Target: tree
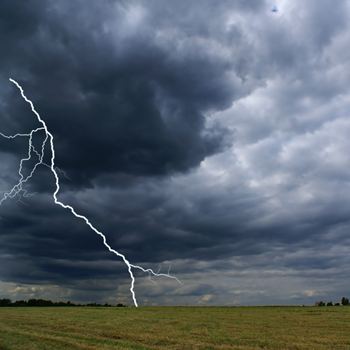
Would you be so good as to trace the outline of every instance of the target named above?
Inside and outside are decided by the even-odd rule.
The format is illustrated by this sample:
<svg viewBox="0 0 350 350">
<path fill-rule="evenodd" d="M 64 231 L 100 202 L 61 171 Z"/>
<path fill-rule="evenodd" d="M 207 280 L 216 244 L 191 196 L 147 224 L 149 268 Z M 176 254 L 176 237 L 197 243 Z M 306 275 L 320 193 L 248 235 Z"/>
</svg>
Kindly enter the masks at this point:
<svg viewBox="0 0 350 350">
<path fill-rule="evenodd" d="M 327 302 L 326 306 L 333 306 L 333 305 L 332 301 L 328 301 L 330 302 Z"/>
<path fill-rule="evenodd" d="M 10 306 L 12 305 L 11 300 L 12 299 L 8 299 L 4 298 L 6 299 L 0 299 L 0 306 Z"/>
<path fill-rule="evenodd" d="M 342 297 L 341 302 L 342 305 L 345 306 L 349 304 L 349 299 L 345 297 Z"/>
</svg>

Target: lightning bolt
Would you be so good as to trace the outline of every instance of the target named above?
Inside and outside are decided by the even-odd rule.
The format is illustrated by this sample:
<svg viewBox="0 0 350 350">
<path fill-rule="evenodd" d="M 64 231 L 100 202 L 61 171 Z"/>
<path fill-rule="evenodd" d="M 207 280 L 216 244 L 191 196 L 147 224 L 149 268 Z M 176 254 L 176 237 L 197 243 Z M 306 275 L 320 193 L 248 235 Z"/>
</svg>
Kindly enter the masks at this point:
<svg viewBox="0 0 350 350">
<path fill-rule="evenodd" d="M 127 266 L 132 281 L 130 289 L 135 306 L 138 307 L 134 289 L 135 279 L 131 268 L 142 270 L 142 271 L 154 276 L 162 276 L 174 279 L 182 285 L 182 284 L 176 277 L 169 275 L 170 267 L 167 274 L 159 273 L 160 269 L 156 274 L 152 269 L 145 269 L 139 266 L 131 264 L 124 255 L 113 249 L 107 243 L 105 235 L 96 229 L 85 216 L 76 213 L 73 207 L 64 204 L 57 199 L 57 195 L 60 189 L 59 182 L 59 178 L 56 170 L 60 171 L 68 178 L 64 171 L 56 167 L 54 163 L 55 159 L 55 153 L 53 141 L 53 135 L 48 130 L 46 124 L 35 109 L 33 104 L 24 94 L 22 87 L 14 80 L 10 78 L 9 80 L 17 86 L 20 91 L 23 98 L 26 102 L 30 104 L 32 112 L 37 116 L 38 120 L 42 125 L 42 127 L 33 130 L 28 134 L 18 134 L 11 136 L 7 136 L 0 132 L 0 135 L 6 138 L 11 139 L 18 137 L 29 137 L 29 142 L 28 157 L 21 159 L 19 169 L 20 181 L 9 191 L 4 193 L 3 197 L 0 201 L 0 205 L 8 198 L 14 198 L 15 196 L 19 196 L 18 202 L 23 197 L 28 197 L 33 196 L 23 189 L 23 184 L 27 182 L 33 175 L 36 169 L 40 164 L 50 168 L 55 177 L 56 189 L 53 194 L 54 202 L 64 208 L 69 209 L 74 216 L 78 218 L 83 219 L 88 226 L 103 239 L 103 244 L 107 247 L 109 251 L 122 258 L 122 259 Z M 35 153 L 38 158 L 38 162 L 36 163 L 28 176 L 24 177 L 22 173 L 23 162 L 31 160 L 32 152 Z M 37 151 L 32 144 L 33 135 L 41 130 L 45 130 L 45 138 L 41 146 L 41 152 Z M 49 141 L 51 149 L 51 166 L 43 162 L 45 145 Z"/>
</svg>

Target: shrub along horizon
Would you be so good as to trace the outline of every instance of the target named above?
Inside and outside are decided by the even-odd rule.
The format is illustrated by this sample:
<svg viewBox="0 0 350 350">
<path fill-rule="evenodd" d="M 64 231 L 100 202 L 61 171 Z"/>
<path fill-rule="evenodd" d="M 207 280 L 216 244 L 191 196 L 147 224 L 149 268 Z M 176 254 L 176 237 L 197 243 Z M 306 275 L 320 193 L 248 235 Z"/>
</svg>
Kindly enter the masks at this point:
<svg viewBox="0 0 350 350">
<path fill-rule="evenodd" d="M 20 307 L 24 306 L 28 307 L 35 306 L 51 306 L 60 307 L 64 306 L 75 307 L 87 306 L 100 307 L 128 307 L 128 305 L 125 305 L 121 303 L 114 305 L 106 303 L 103 305 L 98 303 L 76 304 L 69 301 L 66 303 L 62 301 L 58 302 L 54 302 L 50 300 L 37 299 L 21 300 L 12 303 L 11 299 L 5 298 L 4 299 L 0 299 L 0 307 Z"/>
<path fill-rule="evenodd" d="M 315 306 L 350 306 L 349 301 L 349 299 L 345 297 L 342 297 L 341 302 L 342 303 L 338 303 L 338 302 L 333 305 L 332 301 L 327 302 L 326 305 L 323 301 L 319 301 L 315 303 Z"/>
</svg>

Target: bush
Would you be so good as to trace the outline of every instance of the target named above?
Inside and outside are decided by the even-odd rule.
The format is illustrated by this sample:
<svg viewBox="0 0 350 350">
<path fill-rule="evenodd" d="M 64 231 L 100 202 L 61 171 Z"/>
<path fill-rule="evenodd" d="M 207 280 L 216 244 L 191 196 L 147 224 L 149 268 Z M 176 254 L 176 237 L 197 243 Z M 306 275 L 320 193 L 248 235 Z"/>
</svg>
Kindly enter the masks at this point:
<svg viewBox="0 0 350 350">
<path fill-rule="evenodd" d="M 53 306 L 54 304 L 51 300 L 35 299 L 29 299 L 27 305 L 30 306 Z"/>
<path fill-rule="evenodd" d="M 342 305 L 345 306 L 349 304 L 349 299 L 344 297 L 342 297 L 341 302 Z"/>
<path fill-rule="evenodd" d="M 330 302 L 327 302 L 326 306 L 333 306 L 333 305 L 332 301 L 328 301 Z"/>
<path fill-rule="evenodd" d="M 316 302 L 315 305 L 316 306 L 325 306 L 325 303 L 322 301 L 318 301 L 320 302 Z"/>
<path fill-rule="evenodd" d="M 340 302 L 339 304 L 338 302 L 333 305 L 335 306 L 340 306 Z"/>
</svg>

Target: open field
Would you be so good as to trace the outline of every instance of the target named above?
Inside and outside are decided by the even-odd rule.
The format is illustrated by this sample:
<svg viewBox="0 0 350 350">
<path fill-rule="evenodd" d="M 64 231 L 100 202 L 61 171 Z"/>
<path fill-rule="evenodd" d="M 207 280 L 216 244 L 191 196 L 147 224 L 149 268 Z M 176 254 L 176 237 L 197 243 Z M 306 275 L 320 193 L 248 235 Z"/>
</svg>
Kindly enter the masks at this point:
<svg viewBox="0 0 350 350">
<path fill-rule="evenodd" d="M 142 307 L 138 308 L 58 307 L 2 307 L 0 311 L 0 350 L 19 349 L 184 349 L 330 349 L 350 349 L 350 307 Z"/>
</svg>

